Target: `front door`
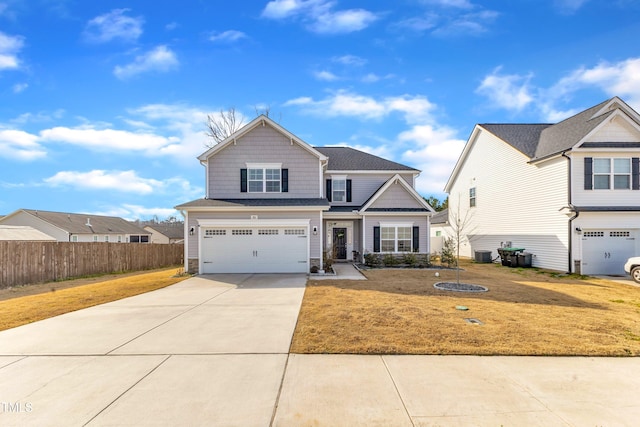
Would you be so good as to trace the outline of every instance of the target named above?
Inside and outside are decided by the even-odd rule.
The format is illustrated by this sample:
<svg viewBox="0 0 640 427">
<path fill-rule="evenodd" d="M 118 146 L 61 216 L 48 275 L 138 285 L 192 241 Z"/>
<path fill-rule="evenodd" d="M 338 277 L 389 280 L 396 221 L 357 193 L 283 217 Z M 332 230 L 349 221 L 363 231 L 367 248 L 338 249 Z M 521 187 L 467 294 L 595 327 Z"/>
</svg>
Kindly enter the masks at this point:
<svg viewBox="0 0 640 427">
<path fill-rule="evenodd" d="M 347 241 L 346 237 L 347 229 L 345 228 L 333 228 L 333 259 L 343 260 L 347 260 Z"/>
</svg>

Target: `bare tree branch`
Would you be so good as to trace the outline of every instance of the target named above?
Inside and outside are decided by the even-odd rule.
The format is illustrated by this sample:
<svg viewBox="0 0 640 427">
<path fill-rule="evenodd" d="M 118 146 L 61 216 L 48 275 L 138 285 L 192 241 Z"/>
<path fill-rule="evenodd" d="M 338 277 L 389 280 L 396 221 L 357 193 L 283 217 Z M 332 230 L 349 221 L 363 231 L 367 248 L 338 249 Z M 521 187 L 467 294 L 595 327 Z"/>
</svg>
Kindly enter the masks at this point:
<svg viewBox="0 0 640 427">
<path fill-rule="evenodd" d="M 214 143 L 205 145 L 210 147 L 221 142 L 230 136 L 238 130 L 245 124 L 242 116 L 239 116 L 234 107 L 231 107 L 227 110 L 221 110 L 216 115 L 208 114 L 206 123 L 207 129 L 206 135 L 212 139 L 213 139 Z"/>
</svg>

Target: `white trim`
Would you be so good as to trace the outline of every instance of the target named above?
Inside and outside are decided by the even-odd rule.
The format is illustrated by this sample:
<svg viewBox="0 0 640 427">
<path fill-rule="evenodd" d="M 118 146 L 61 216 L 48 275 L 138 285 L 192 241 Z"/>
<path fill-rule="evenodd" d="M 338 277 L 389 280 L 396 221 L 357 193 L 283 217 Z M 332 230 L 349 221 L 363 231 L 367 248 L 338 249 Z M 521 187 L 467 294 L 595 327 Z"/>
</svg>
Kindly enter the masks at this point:
<svg viewBox="0 0 640 427">
<path fill-rule="evenodd" d="M 247 169 L 281 169 L 282 167 L 282 163 L 248 163 L 247 161 L 246 165 Z"/>
<path fill-rule="evenodd" d="M 419 175 L 420 171 L 416 169 L 417 170 L 326 170 L 324 173 L 328 175 L 333 174 L 341 174 L 346 175 L 363 174 L 384 174 L 384 175 L 392 173 L 395 174 L 404 174 Z"/>
<path fill-rule="evenodd" d="M 301 211 L 327 211 L 331 206 L 298 206 L 294 207 L 280 206 L 244 206 L 216 207 L 212 206 L 210 207 L 190 207 L 192 208 L 181 207 L 180 209 L 189 212 L 231 212 L 236 211 L 240 212 L 249 211 L 280 211 L 284 212 Z M 280 193 L 271 193 L 275 195 Z M 274 200 L 278 200 L 275 197 Z"/>
<path fill-rule="evenodd" d="M 379 222 L 379 226 L 382 227 L 413 227 L 415 224 L 415 222 L 389 222 L 391 223 L 383 222 Z"/>
<path fill-rule="evenodd" d="M 331 177 L 332 181 L 335 180 L 345 180 L 346 182 L 347 176 L 348 175 L 336 175 L 332 174 Z"/>
<path fill-rule="evenodd" d="M 320 265 L 319 269 L 322 270 L 324 269 L 323 263 L 324 255 L 324 244 L 323 246 L 324 238 L 324 226 L 323 228 L 324 221 L 323 214 L 321 210 L 320 215 L 320 220 L 319 229 L 318 233 L 320 250 Z M 310 253 L 309 255 L 309 263 L 310 261 Z"/>
<path fill-rule="evenodd" d="M 292 219 L 288 220 L 282 219 L 264 219 L 260 220 L 230 219 L 198 219 L 197 222 L 200 227 L 232 227 L 236 226 L 247 227 L 260 227 L 264 226 L 277 227 L 296 227 L 309 226 L 311 219 Z"/>
<path fill-rule="evenodd" d="M 184 255 L 183 254 L 184 261 L 184 272 L 188 272 L 188 266 L 189 244 L 189 234 L 188 229 L 189 231 L 189 223 L 188 212 L 184 212 L 183 216 L 184 216 L 183 230 L 184 240 L 184 249 L 183 247 Z"/>
</svg>

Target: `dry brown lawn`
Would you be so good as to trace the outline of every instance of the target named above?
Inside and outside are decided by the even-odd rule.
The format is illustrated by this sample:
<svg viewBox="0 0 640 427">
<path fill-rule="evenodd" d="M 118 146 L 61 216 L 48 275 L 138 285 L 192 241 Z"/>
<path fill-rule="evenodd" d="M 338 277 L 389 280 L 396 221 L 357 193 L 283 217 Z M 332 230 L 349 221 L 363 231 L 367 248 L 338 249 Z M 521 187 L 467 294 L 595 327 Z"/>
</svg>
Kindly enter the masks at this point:
<svg viewBox="0 0 640 427">
<path fill-rule="evenodd" d="M 0 301 L 0 330 L 4 330 L 69 312 L 116 300 L 162 288 L 184 280 L 186 276 L 176 274 L 181 270 L 177 268 L 170 268 L 141 273 L 132 273 L 113 278 L 109 276 L 99 278 L 81 279 L 75 281 L 57 282 L 39 285 L 34 288 L 27 286 L 12 289 L 2 290 Z M 30 294 L 37 291 L 41 293 Z"/>
<path fill-rule="evenodd" d="M 432 285 L 439 281 L 455 282 L 455 270 L 406 270 L 383 269 L 365 271 L 368 281 L 349 281 L 343 280 L 309 281 L 290 351 L 296 353 L 408 354 L 542 355 L 623 356 L 640 356 L 640 287 L 594 278 L 564 277 L 535 269 L 513 269 L 499 265 L 463 262 L 460 282 L 486 286 L 490 291 L 483 293 L 463 293 L 437 290 Z M 476 318 L 484 324 L 476 325 L 466 322 L 464 318 Z M 455 306 L 467 306 L 469 311 L 458 311 Z"/>
</svg>

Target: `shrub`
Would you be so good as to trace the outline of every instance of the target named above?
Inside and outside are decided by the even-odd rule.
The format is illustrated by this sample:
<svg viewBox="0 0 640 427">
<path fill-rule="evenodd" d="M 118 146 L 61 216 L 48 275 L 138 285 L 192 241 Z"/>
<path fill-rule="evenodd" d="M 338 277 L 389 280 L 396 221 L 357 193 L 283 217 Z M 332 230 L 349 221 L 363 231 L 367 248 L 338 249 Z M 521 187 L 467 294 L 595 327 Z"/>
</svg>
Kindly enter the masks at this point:
<svg viewBox="0 0 640 427">
<path fill-rule="evenodd" d="M 316 274 L 314 273 L 318 273 L 319 270 L 317 266 L 316 267 L 315 265 L 310 268 L 310 272 Z"/>
<path fill-rule="evenodd" d="M 369 267 L 375 267 L 379 265 L 380 261 L 379 257 L 375 254 L 369 253 L 365 253 L 363 257 L 365 265 Z"/>
<path fill-rule="evenodd" d="M 411 267 L 415 267 L 417 265 L 418 261 L 417 257 L 415 254 L 411 253 L 404 253 L 402 257 L 402 263 L 407 265 Z"/>
<path fill-rule="evenodd" d="M 394 255 L 392 254 L 385 254 L 382 261 L 384 266 L 390 267 L 395 266 L 398 262 L 398 261 Z"/>
<path fill-rule="evenodd" d="M 451 265 L 456 263 L 455 246 L 455 242 L 453 238 L 450 237 L 443 240 L 443 246 L 441 254 L 441 264 L 446 264 L 448 268 L 452 266 Z"/>
</svg>

